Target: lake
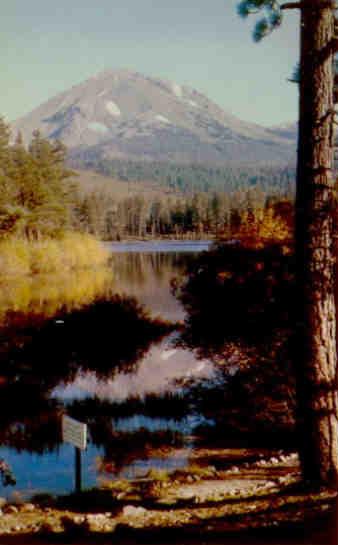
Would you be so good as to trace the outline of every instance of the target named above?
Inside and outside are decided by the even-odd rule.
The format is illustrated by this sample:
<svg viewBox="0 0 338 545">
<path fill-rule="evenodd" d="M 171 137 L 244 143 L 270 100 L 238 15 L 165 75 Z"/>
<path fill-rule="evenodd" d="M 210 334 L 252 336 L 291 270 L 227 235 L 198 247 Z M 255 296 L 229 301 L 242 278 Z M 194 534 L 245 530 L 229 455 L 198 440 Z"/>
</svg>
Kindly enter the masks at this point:
<svg viewBox="0 0 338 545">
<path fill-rule="evenodd" d="M 210 242 L 162 241 L 152 243 L 111 244 L 112 260 L 110 271 L 102 276 L 102 289 L 96 285 L 97 292 L 115 300 L 108 317 L 104 314 L 88 317 L 95 309 L 90 299 L 95 299 L 94 291 L 86 301 L 89 287 L 102 273 L 85 272 L 72 278 L 40 279 L 36 286 L 29 286 L 31 295 L 22 310 L 15 308 L 28 288 L 17 281 L 7 287 L 7 295 L 1 305 L 7 304 L 15 318 L 12 327 L 8 318 L 3 329 L 18 339 L 16 345 L 2 355 L 1 410 L 0 456 L 10 464 L 17 480 L 14 491 L 25 497 L 38 493 L 63 493 L 71 491 L 74 485 L 74 448 L 62 443 L 60 435 L 60 415 L 66 412 L 89 424 L 89 445 L 83 456 L 83 487 L 96 485 L 101 478 L 144 475 L 151 467 L 179 467 L 186 463 L 186 449 L 191 448 L 192 434 L 199 425 L 212 425 L 212 421 L 198 412 L 195 407 L 180 403 L 185 382 L 211 381 L 216 375 L 212 361 L 196 357 L 193 350 L 178 345 L 179 331 L 175 328 L 165 332 L 144 333 L 144 318 L 181 324 L 185 315 L 182 305 L 172 293 L 171 280 L 182 273 L 188 263 L 200 252 L 208 249 Z M 161 445 L 182 447 L 182 457 L 149 455 L 149 445 Z M 74 300 L 68 295 L 65 314 L 62 303 L 65 283 L 77 290 Z M 123 457 L 121 453 L 133 435 L 136 445 Z M 177 395 L 174 408 L 167 404 L 167 396 Z M 11 495 L 14 489 L 0 487 L 0 495 Z M 147 449 L 138 436 L 148 434 Z M 77 298 L 87 307 L 85 313 L 77 302 Z M 47 291 L 44 296 L 42 284 L 47 284 Z M 16 303 L 9 296 L 15 293 Z M 53 295 L 55 304 L 49 306 Z M 156 411 L 149 408 L 152 403 Z"/>
</svg>

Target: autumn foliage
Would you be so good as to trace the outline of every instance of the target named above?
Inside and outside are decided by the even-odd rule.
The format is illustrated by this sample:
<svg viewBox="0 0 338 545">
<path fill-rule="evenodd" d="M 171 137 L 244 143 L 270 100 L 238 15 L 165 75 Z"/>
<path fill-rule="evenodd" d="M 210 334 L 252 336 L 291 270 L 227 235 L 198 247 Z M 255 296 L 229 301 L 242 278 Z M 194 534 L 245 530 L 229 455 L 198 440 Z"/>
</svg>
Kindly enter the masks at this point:
<svg viewBox="0 0 338 545">
<path fill-rule="evenodd" d="M 288 246 L 292 244 L 294 223 L 294 207 L 292 201 L 284 199 L 268 204 L 265 208 L 251 209 L 246 209 L 240 215 L 238 228 L 232 232 L 232 237 L 240 241 L 242 245 L 246 247 L 259 248 L 273 244 L 284 244 Z"/>
</svg>

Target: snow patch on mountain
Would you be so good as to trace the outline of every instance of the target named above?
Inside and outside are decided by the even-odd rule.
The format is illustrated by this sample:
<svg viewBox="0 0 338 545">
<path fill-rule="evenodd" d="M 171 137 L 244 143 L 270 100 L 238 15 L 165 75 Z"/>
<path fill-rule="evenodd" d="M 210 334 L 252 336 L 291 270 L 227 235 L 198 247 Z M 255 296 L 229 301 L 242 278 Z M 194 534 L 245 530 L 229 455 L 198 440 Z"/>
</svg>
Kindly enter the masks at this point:
<svg viewBox="0 0 338 545">
<path fill-rule="evenodd" d="M 120 115 L 121 117 L 121 111 L 117 104 L 111 100 L 106 102 L 106 109 L 111 115 L 119 117 Z"/>
<path fill-rule="evenodd" d="M 198 107 L 198 105 L 195 101 L 191 100 L 187 100 L 187 102 L 190 106 L 194 107 Z"/>
<path fill-rule="evenodd" d="M 108 132 L 108 128 L 104 125 L 102 123 L 96 122 L 92 122 L 87 125 L 89 129 L 93 130 L 97 132 L 105 133 Z"/>
<path fill-rule="evenodd" d="M 181 86 L 176 83 L 172 83 L 172 91 L 178 98 L 182 98 L 183 94 Z"/>
<path fill-rule="evenodd" d="M 155 116 L 155 119 L 160 122 L 168 124 L 171 124 L 170 120 L 166 117 L 160 114 L 159 114 Z"/>
</svg>

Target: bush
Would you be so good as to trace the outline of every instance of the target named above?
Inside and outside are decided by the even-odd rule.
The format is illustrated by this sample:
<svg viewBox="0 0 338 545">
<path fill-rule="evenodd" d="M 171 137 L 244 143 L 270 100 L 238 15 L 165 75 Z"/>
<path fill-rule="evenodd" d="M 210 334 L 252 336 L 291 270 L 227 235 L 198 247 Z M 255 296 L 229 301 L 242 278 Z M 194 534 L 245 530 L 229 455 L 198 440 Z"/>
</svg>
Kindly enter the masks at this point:
<svg viewBox="0 0 338 545">
<path fill-rule="evenodd" d="M 281 330 L 294 328 L 295 275 L 294 254 L 286 252 L 283 245 L 276 244 L 259 249 L 233 244 L 226 244 L 218 247 L 212 252 L 203 254 L 192 264 L 185 283 L 181 286 L 177 294 L 187 313 L 185 338 L 190 335 L 192 341 L 198 345 L 213 343 L 217 345 L 229 340 L 244 339 L 255 344 L 259 341 L 264 342 Z"/>
<path fill-rule="evenodd" d="M 14 238 L 5 240 L 0 243 L 0 275 L 3 276 L 22 275 L 26 275 L 30 273 L 30 250 L 27 241 Z"/>
</svg>

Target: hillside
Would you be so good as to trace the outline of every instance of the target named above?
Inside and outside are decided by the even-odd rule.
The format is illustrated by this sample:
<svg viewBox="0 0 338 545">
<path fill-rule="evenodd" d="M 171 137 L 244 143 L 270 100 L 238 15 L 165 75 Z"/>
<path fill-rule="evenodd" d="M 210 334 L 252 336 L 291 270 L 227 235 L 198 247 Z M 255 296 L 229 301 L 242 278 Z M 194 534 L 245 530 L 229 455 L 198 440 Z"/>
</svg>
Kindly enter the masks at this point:
<svg viewBox="0 0 338 545">
<path fill-rule="evenodd" d="M 171 189 L 166 189 L 155 182 L 145 181 L 132 181 L 128 182 L 100 174 L 100 173 L 88 170 L 75 170 L 75 175 L 72 180 L 78 188 L 79 194 L 83 197 L 94 193 L 108 195 L 116 201 L 118 201 L 141 194 L 147 199 L 161 198 L 174 193 Z"/>
<path fill-rule="evenodd" d="M 215 191 L 229 193 L 256 188 L 271 195 L 279 195 L 290 194 L 294 193 L 295 168 L 291 165 L 271 165 L 263 163 L 230 163 L 223 165 L 180 164 L 168 162 L 132 161 L 128 160 L 114 159 L 107 160 L 91 159 L 83 160 L 73 157 L 70 161 L 72 168 L 80 171 L 84 187 L 97 188 L 111 186 L 111 191 L 119 193 L 124 196 L 130 196 L 134 191 L 138 193 L 159 191 L 163 193 L 189 193 Z"/>
</svg>

